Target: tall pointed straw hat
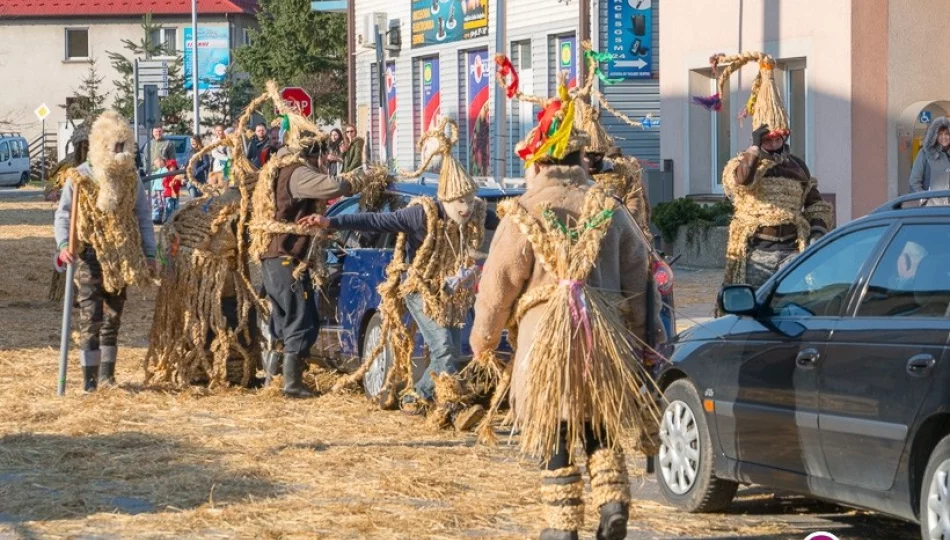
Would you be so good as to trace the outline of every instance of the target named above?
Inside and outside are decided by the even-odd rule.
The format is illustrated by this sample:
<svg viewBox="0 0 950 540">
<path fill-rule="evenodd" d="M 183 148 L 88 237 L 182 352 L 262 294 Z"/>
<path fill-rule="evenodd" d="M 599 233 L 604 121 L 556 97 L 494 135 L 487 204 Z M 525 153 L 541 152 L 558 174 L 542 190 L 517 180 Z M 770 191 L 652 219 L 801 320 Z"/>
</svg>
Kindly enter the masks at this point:
<svg viewBox="0 0 950 540">
<path fill-rule="evenodd" d="M 456 123 L 444 116 L 435 128 L 424 134 L 418 143 L 418 147 L 421 153 L 430 141 L 437 143 L 436 148 L 425 155 L 422 163 L 416 171 L 399 171 L 405 176 L 412 178 L 418 178 L 424 173 L 436 156 L 441 156 L 441 164 L 437 194 L 438 200 L 442 202 L 451 202 L 476 193 L 478 188 L 465 169 L 452 152 L 458 141 L 458 127 Z M 449 135 L 446 135 L 446 127 L 449 127 Z"/>
<path fill-rule="evenodd" d="M 711 110 L 721 110 L 722 104 L 721 96 L 726 90 L 725 85 L 731 75 L 750 62 L 758 61 L 759 71 L 752 87 L 749 99 L 739 117 L 743 117 L 751 115 L 753 119 L 753 130 L 765 125 L 769 127 L 771 136 L 787 137 L 790 133 L 789 120 L 777 85 L 774 79 L 775 60 L 766 53 L 752 51 L 730 56 L 719 54 L 710 57 L 710 64 L 717 79 L 717 93 L 708 97 L 694 97 L 692 101 Z"/>
</svg>

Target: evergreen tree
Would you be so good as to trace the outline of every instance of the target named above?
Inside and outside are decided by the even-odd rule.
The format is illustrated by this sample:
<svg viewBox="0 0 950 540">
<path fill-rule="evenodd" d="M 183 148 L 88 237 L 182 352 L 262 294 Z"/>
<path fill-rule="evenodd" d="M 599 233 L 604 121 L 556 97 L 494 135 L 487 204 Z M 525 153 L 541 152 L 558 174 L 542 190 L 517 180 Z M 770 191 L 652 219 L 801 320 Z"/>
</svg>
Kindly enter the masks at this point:
<svg viewBox="0 0 950 540">
<path fill-rule="evenodd" d="M 281 86 L 301 86 L 313 96 L 314 117 L 329 122 L 344 117 L 347 109 L 346 64 L 346 14 L 311 12 L 310 0 L 259 0 L 258 22 L 259 29 L 251 32 L 252 44 L 235 51 L 240 68 L 250 74 L 254 87 L 263 88 L 267 80 L 274 80 Z"/>
<path fill-rule="evenodd" d="M 67 101 L 67 105 L 60 105 L 67 110 L 67 116 L 74 120 L 81 120 L 91 116 L 99 116 L 106 108 L 105 104 L 109 93 L 102 93 L 102 87 L 105 77 L 99 75 L 96 59 L 91 62 L 89 69 L 82 79 L 78 88 L 74 89 L 73 94 Z"/>
<path fill-rule="evenodd" d="M 138 43 L 128 39 L 122 39 L 123 47 L 131 55 L 127 58 L 123 53 L 107 51 L 113 67 L 120 74 L 121 79 L 114 81 L 116 88 L 114 108 L 128 118 L 133 118 L 134 82 L 134 68 L 133 64 L 135 59 L 144 60 L 159 56 L 164 56 L 173 51 L 166 51 L 162 44 L 152 42 L 152 34 L 162 27 L 152 22 L 151 14 L 147 14 L 142 20 L 143 38 Z M 190 128 L 186 114 L 191 110 L 192 102 L 185 92 L 182 71 L 182 59 L 179 55 L 168 61 L 168 69 L 169 91 L 168 96 L 159 98 L 163 127 L 178 133 L 188 133 Z"/>
</svg>

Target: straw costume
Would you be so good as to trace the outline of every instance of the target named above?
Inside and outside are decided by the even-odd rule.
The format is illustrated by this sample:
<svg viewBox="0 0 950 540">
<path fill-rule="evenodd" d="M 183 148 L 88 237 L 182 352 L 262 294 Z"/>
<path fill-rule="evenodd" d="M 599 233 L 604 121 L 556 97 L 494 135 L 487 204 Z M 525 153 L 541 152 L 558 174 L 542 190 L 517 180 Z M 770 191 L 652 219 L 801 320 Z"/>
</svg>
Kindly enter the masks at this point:
<svg viewBox="0 0 950 540">
<path fill-rule="evenodd" d="M 810 243 L 825 234 L 833 223 L 833 207 L 823 200 L 805 162 L 788 151 L 787 139 L 790 134 L 788 116 L 774 78 L 774 58 L 758 51 L 733 56 L 717 55 L 709 59 L 718 78 L 718 93 L 708 98 L 694 98 L 696 102 L 714 110 L 721 110 L 722 103 L 720 97 L 731 74 L 749 62 L 758 61 L 759 70 L 742 116 L 753 115 L 753 146 L 728 162 L 723 171 L 723 191 L 734 201 L 735 213 L 730 225 L 725 284 L 747 284 L 757 288 Z M 762 147 L 764 140 L 784 138 L 780 149 L 769 151 Z"/>
<path fill-rule="evenodd" d="M 264 368 L 269 378 L 275 376 L 282 360 L 283 366 L 284 395 L 288 397 L 311 397 L 311 393 L 302 382 L 302 373 L 318 333 L 318 316 L 314 299 L 315 282 L 319 284 L 325 273 L 322 256 L 315 235 L 318 229 L 305 223 L 325 211 L 328 200 L 366 190 L 368 198 L 378 197 L 389 179 L 385 169 L 376 168 L 365 174 L 361 170 L 336 177 L 326 174 L 327 136 L 307 119 L 289 110 L 280 98 L 275 84 L 268 83 L 268 92 L 284 117 L 285 145 L 260 171 L 249 224 L 250 240 L 250 255 L 262 265 L 264 289 L 270 304 L 269 330 L 271 337 L 282 344 L 282 352 L 272 351 L 266 355 Z"/>
<path fill-rule="evenodd" d="M 646 294 L 659 295 L 649 284 L 649 248 L 627 214 L 619 210 L 619 203 L 591 179 L 582 166 L 582 153 L 590 138 L 573 126 L 576 105 L 560 77 L 558 96 L 544 102 L 538 124 L 515 149 L 529 166 L 537 164 L 528 175 L 528 189 L 520 198 L 500 204 L 501 222 L 493 240 L 480 285 L 471 342 L 477 360 L 487 363 L 506 326 L 516 355 L 506 370 L 502 386 L 509 385 L 514 427 L 521 431 L 521 450 L 526 454 L 540 457 L 544 466 L 541 493 L 547 524 L 542 539 L 576 539 L 583 522 L 584 479 L 571 453 L 576 443 L 583 446 L 588 462 L 594 501 L 602 513 L 597 538 L 623 539 L 629 512 L 629 483 L 620 438 L 628 426 L 636 433 L 655 430 L 659 412 L 652 398 L 639 392 L 651 379 L 639 361 L 642 342 L 646 343 L 647 316 L 658 322 L 658 297 L 654 314 L 641 309 Z M 497 58 L 502 76 L 510 76 L 506 58 Z M 493 411 L 501 394 L 495 394 Z"/>
<path fill-rule="evenodd" d="M 653 241 L 650 226 L 650 206 L 643 180 L 643 168 L 636 158 L 623 155 L 613 139 L 606 131 L 600 121 L 602 111 L 593 107 L 589 102 L 595 92 L 602 107 L 610 107 L 603 95 L 593 90 L 595 80 L 613 81 L 606 79 L 599 67 L 599 63 L 611 59 L 610 55 L 593 51 L 589 42 L 584 41 L 583 45 L 589 71 L 585 84 L 575 92 L 576 122 L 578 128 L 590 137 L 590 142 L 586 149 L 586 154 L 590 164 L 589 170 L 595 181 L 611 195 L 620 199 L 634 217 L 635 221 L 649 241 Z M 622 114 L 625 121 L 637 126 L 643 126 Z"/>
<path fill-rule="evenodd" d="M 151 265 L 156 253 L 148 199 L 137 173 L 134 160 L 135 144 L 133 133 L 127 121 L 117 113 L 108 110 L 97 118 L 90 129 L 88 161 L 66 171 L 66 180 L 55 216 L 55 235 L 61 254 L 68 248 L 70 219 L 77 219 L 78 253 L 71 254 L 77 261 L 77 300 L 80 308 L 79 327 L 79 348 L 85 391 L 96 390 L 100 377 L 105 382 L 114 383 L 114 373 L 118 350 L 117 341 L 128 285 L 148 285 L 151 281 Z M 78 197 L 78 216 L 71 216 L 72 197 Z"/>
<path fill-rule="evenodd" d="M 249 262 L 243 224 L 249 217 L 249 201 L 257 182 L 257 172 L 244 154 L 242 142 L 237 134 L 245 131 L 239 128 L 235 134 L 205 147 L 192 157 L 187 168 L 190 182 L 204 191 L 202 196 L 188 202 L 178 210 L 160 232 L 161 257 L 164 267 L 161 286 L 158 293 L 145 363 L 147 383 L 167 383 L 177 386 L 206 382 L 212 389 L 228 383 L 248 387 L 261 363 L 257 297 L 249 278 Z M 195 182 L 193 175 L 195 165 L 207 154 L 219 146 L 228 146 L 232 157 L 232 188 Z M 270 94 L 264 94 L 252 102 L 239 120 L 240 128 L 246 126 L 253 112 L 263 104 L 272 101 Z"/>
<path fill-rule="evenodd" d="M 436 200 L 426 197 L 417 197 L 404 209 L 385 214 L 356 214 L 331 218 L 328 225 L 335 229 L 399 233 L 393 259 L 386 271 L 387 279 L 380 287 L 384 342 L 368 355 L 361 368 L 337 385 L 338 389 L 361 380 L 388 342 L 392 347 L 395 364 L 387 376 L 382 404 L 385 408 L 395 406 L 395 394 L 403 387 L 402 405 L 409 411 L 424 413 L 435 404 L 437 414 L 432 416 L 432 423 L 444 427 L 453 421 L 457 428 L 468 428 L 477 423 L 483 412 L 468 407 L 467 392 L 451 377 L 462 369 L 460 330 L 474 302 L 474 283 L 476 278 L 475 253 L 484 239 L 487 211 L 487 203 L 475 197 L 478 188 L 451 151 L 458 140 L 458 129 L 455 123 L 443 118 L 438 126 L 424 135 L 418 144 L 421 152 L 431 140 L 438 144 L 416 171 L 402 171 L 409 178 L 420 177 L 438 155 L 442 159 Z M 413 339 L 417 329 L 421 332 L 429 352 L 430 363 L 421 379 L 412 387 L 412 359 Z M 414 322 L 407 327 L 403 322 L 408 311 Z M 467 411 L 464 420 L 457 413 Z M 444 133 L 448 126 L 450 135 Z"/>
</svg>

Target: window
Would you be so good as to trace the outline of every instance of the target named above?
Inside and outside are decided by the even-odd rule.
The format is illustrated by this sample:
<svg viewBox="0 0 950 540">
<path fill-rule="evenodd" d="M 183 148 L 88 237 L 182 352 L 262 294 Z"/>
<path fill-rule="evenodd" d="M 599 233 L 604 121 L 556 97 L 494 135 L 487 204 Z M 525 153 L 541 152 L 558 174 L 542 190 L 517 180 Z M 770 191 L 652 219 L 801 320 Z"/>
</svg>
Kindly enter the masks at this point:
<svg viewBox="0 0 950 540">
<path fill-rule="evenodd" d="M 16 159 L 27 157 L 23 152 L 23 147 L 20 140 L 14 140 L 10 141 L 11 153 L 11 158 Z"/>
<path fill-rule="evenodd" d="M 789 118 L 791 134 L 789 138 L 789 144 L 791 153 L 802 158 L 807 162 L 806 101 L 806 76 L 804 60 L 784 61 L 779 67 L 784 73 L 784 98 Z"/>
<path fill-rule="evenodd" d="M 732 118 L 730 112 L 730 88 L 725 88 L 720 98 L 722 102 L 722 110 L 712 112 L 713 120 L 712 149 L 713 155 L 712 160 L 713 164 L 712 181 L 713 191 L 718 193 L 722 192 L 722 172 L 728 162 L 733 156 L 731 150 L 731 124 Z M 711 94 L 718 92 L 716 79 L 710 77 L 711 85 Z"/>
<path fill-rule="evenodd" d="M 71 29 L 67 28 L 65 31 L 65 56 L 66 60 L 83 60 L 90 59 L 88 29 Z"/>
<path fill-rule="evenodd" d="M 10 161 L 11 157 L 8 144 L 7 142 L 0 142 L 0 162 L 5 162 Z"/>
<path fill-rule="evenodd" d="M 950 226 L 942 224 L 919 224 L 905 226 L 898 233 L 885 252 L 872 276 L 857 313 L 858 317 L 946 317 L 950 305 L 950 252 L 947 248 L 950 237 Z"/>
<path fill-rule="evenodd" d="M 884 225 L 859 230 L 839 237 L 811 254 L 781 279 L 773 294 L 770 304 L 773 316 L 836 316 L 862 267 L 886 229 Z"/>
<path fill-rule="evenodd" d="M 524 40 L 522 41 L 514 42 L 512 45 L 513 52 L 517 50 L 518 64 L 516 67 L 519 73 L 523 72 L 524 70 L 532 68 L 531 45 L 531 40 Z"/>
<path fill-rule="evenodd" d="M 178 51 L 177 46 L 177 28 L 158 28 L 153 30 L 151 38 L 152 44 L 161 49 L 158 56 L 163 57 L 172 57 L 177 56 Z"/>
<path fill-rule="evenodd" d="M 251 45 L 252 41 L 250 30 L 251 29 L 245 28 L 244 28 L 242 33 L 243 41 L 242 40 L 243 45 Z"/>
</svg>

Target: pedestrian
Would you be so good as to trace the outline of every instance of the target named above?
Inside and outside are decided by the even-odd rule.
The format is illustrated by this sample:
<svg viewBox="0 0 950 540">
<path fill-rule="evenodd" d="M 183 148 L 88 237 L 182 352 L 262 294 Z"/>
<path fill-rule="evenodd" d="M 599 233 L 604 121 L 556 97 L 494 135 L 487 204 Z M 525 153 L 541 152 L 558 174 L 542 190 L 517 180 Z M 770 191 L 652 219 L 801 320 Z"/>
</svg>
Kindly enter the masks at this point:
<svg viewBox="0 0 950 540">
<path fill-rule="evenodd" d="M 176 158 L 175 146 L 173 142 L 164 137 L 164 129 L 159 126 L 152 129 L 152 139 L 150 147 L 150 159 L 153 163 L 155 159 L 160 157 L 167 160 Z"/>
<path fill-rule="evenodd" d="M 729 76 L 748 62 L 758 61 L 759 70 L 746 113 L 752 115 L 752 145 L 726 164 L 722 177 L 724 193 L 733 201 L 736 210 L 730 225 L 724 284 L 744 284 L 757 288 L 764 284 L 772 275 L 809 245 L 827 233 L 833 222 L 833 206 L 823 200 L 804 160 L 792 154 L 787 143 L 790 135 L 788 116 L 774 78 L 775 61 L 771 56 L 757 51 L 733 56 L 715 55 L 710 60 L 715 72 L 725 65 L 718 80 L 719 95 L 728 90 L 725 86 Z M 715 107 L 717 97 L 697 99 L 702 105 Z"/>
<path fill-rule="evenodd" d="M 211 151 L 212 169 L 212 173 L 221 173 L 225 186 L 228 178 L 228 171 L 231 155 L 231 150 L 229 146 L 222 144 Z M 213 136 L 211 144 L 215 144 L 225 139 L 227 135 L 224 124 L 218 123 L 213 128 Z"/>
<path fill-rule="evenodd" d="M 473 252 L 480 249 L 486 226 L 486 203 L 476 197 L 477 186 L 451 152 L 457 140 L 457 125 L 445 118 L 437 127 L 423 136 L 423 140 L 438 141 L 438 151 L 430 154 L 418 171 L 403 173 L 410 177 L 420 177 L 435 156 L 441 156 L 442 161 L 436 201 L 428 197 L 416 197 L 406 208 L 388 213 L 357 213 L 314 219 L 319 226 L 339 230 L 351 230 L 398 234 L 397 251 L 386 272 L 387 280 L 380 288 L 384 342 L 392 344 L 395 359 L 393 370 L 408 371 L 411 361 L 414 333 L 404 328 L 403 316 L 408 312 L 421 333 L 429 353 L 429 365 L 412 390 L 404 394 L 399 406 L 410 414 L 425 414 L 441 408 L 436 418 L 440 428 L 452 423 L 460 430 L 471 429 L 485 412 L 480 406 L 474 408 L 465 403 L 440 400 L 436 390 L 436 377 L 445 374 L 453 376 L 463 370 L 461 331 L 474 300 L 474 285 L 477 274 Z M 360 377 L 367 371 L 376 355 L 369 352 L 368 360 L 355 377 Z M 452 137 L 446 137 L 444 131 L 447 125 L 451 125 Z M 387 392 L 391 397 L 395 388 L 388 388 Z"/>
<path fill-rule="evenodd" d="M 59 251 L 58 260 L 77 264 L 79 319 L 79 352 L 84 391 L 95 391 L 99 381 L 115 385 L 115 369 L 118 353 L 117 342 L 128 285 L 148 285 L 155 268 L 156 248 L 147 195 L 135 168 L 135 138 L 128 121 L 114 111 L 106 111 L 97 118 L 91 127 L 88 161 L 69 171 L 55 216 L 55 236 Z M 69 251 L 70 220 L 77 220 L 78 248 L 76 254 Z M 71 215 L 73 197 L 78 197 L 78 215 Z"/>
<path fill-rule="evenodd" d="M 267 130 L 267 125 L 260 123 L 255 126 L 254 135 L 248 143 L 247 157 L 251 164 L 258 169 L 262 167 L 270 156 L 270 150 L 271 142 Z"/>
<path fill-rule="evenodd" d="M 351 125 L 345 125 L 345 141 L 341 146 L 341 152 L 343 152 L 343 158 L 342 173 L 348 173 L 363 167 L 364 162 L 363 158 L 365 142 L 362 138 L 358 137 L 355 126 Z"/>
<path fill-rule="evenodd" d="M 192 198 L 197 198 L 201 196 L 201 190 L 199 186 L 207 184 L 208 180 L 208 176 L 211 168 L 211 157 L 207 155 L 202 155 L 194 165 L 192 174 L 194 178 L 194 183 L 189 182 L 188 187 L 189 192 Z M 202 150 L 203 146 L 200 135 L 193 135 L 190 139 L 190 142 L 193 156 Z"/>
<path fill-rule="evenodd" d="M 153 161 L 153 167 L 151 184 L 150 189 L 152 205 L 152 217 L 153 223 L 157 225 L 165 222 L 164 174 L 168 172 L 167 165 L 167 161 L 161 157 L 156 157 Z"/>
<path fill-rule="evenodd" d="M 943 116 L 933 120 L 927 131 L 920 150 L 914 162 L 909 181 L 911 192 L 949 190 L 950 186 L 950 118 Z M 950 198 L 932 198 L 923 200 L 921 205 L 950 205 Z"/>
<path fill-rule="evenodd" d="M 345 143 L 343 133 L 339 128 L 335 128 L 330 131 L 329 150 L 328 158 L 329 174 L 334 175 L 340 175 L 343 171 L 343 162 L 344 158 L 342 148 Z"/>
<path fill-rule="evenodd" d="M 527 166 L 525 194 L 500 204 L 501 223 L 495 234 L 481 278 L 470 342 L 477 361 L 493 353 L 506 326 L 515 355 L 510 370 L 510 401 L 523 452 L 543 460 L 541 493 L 546 522 L 542 540 L 576 540 L 584 518 L 584 480 L 571 450 L 579 443 L 585 451 L 593 499 L 600 509 L 597 539 L 619 540 L 625 538 L 629 514 L 630 486 L 621 441 L 628 426 L 640 433 L 656 431 L 659 412 L 651 397 L 639 390 L 651 377 L 641 362 L 648 353 L 647 319 L 652 318 L 659 330 L 659 294 L 649 280 L 649 248 L 630 217 L 603 188 L 593 183 L 582 165 L 584 148 L 590 137 L 573 126 L 574 105 L 562 75 L 558 78 L 559 97 L 544 101 L 538 124 L 515 149 Z M 655 297 L 652 313 L 643 308 L 647 293 Z M 657 331 L 656 342 L 663 342 L 662 330 Z"/>
<path fill-rule="evenodd" d="M 288 397 L 312 397 L 312 393 L 302 382 L 302 373 L 318 333 L 318 319 L 310 270 L 312 230 L 295 224 L 324 210 L 328 199 L 351 194 L 360 179 L 354 176 L 347 180 L 335 178 L 326 173 L 326 139 L 314 132 L 292 132 L 287 138 L 287 143 L 261 170 L 253 198 L 250 252 L 262 265 L 264 291 L 272 307 L 269 322 L 270 336 L 283 344 L 282 354 L 272 350 L 264 358 L 268 382 L 276 374 L 282 358 L 283 394 Z"/>
<path fill-rule="evenodd" d="M 164 212 L 164 220 L 166 221 L 170 219 L 179 206 L 180 193 L 183 182 L 181 175 L 173 175 L 169 174 L 162 179 Z M 176 160 L 170 160 L 166 162 L 166 168 L 168 173 L 178 170 L 178 166 Z"/>
</svg>

